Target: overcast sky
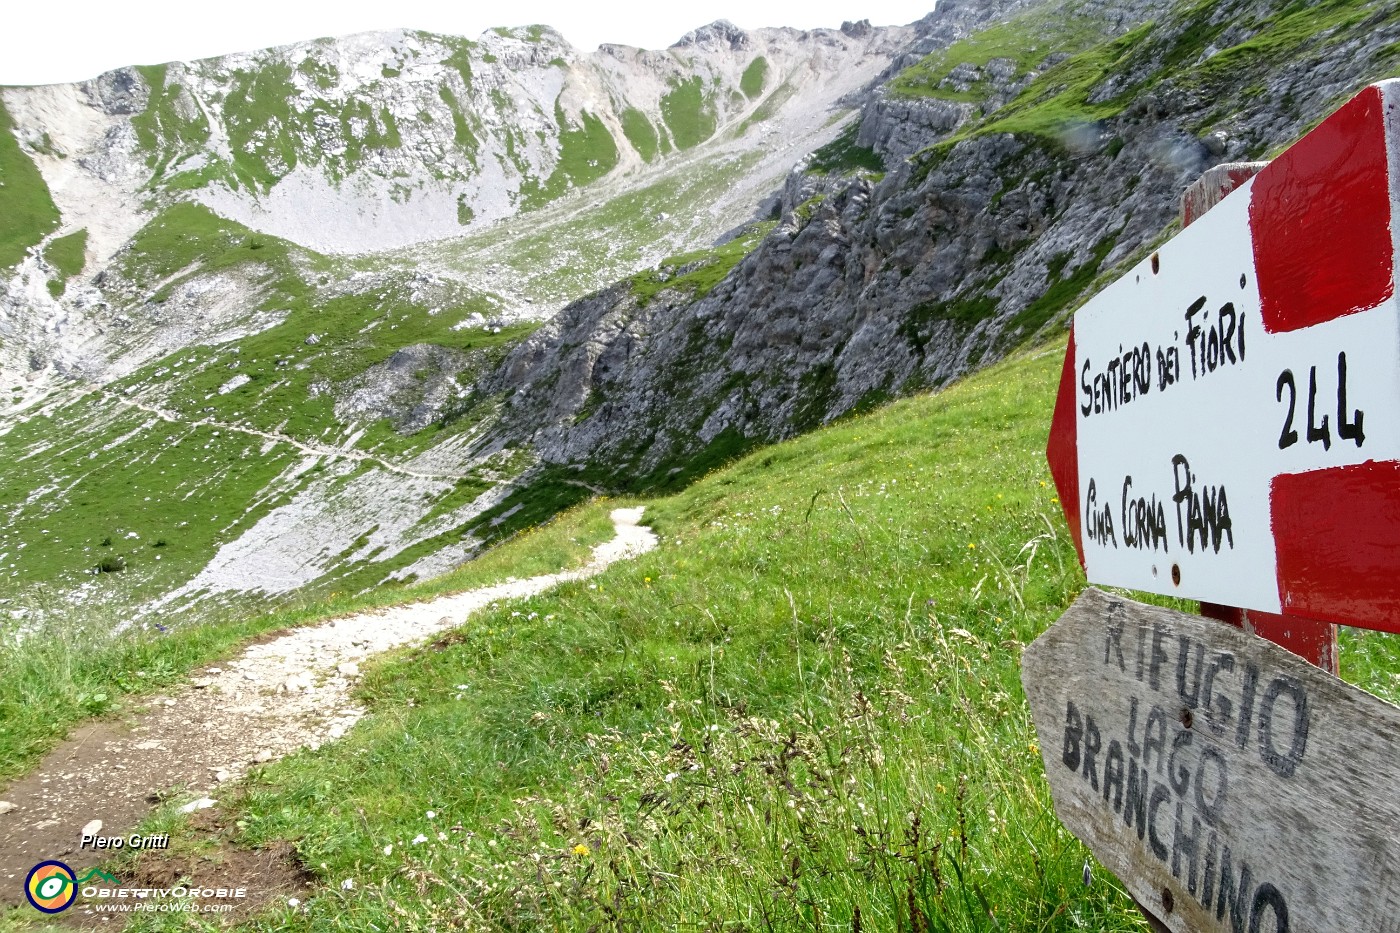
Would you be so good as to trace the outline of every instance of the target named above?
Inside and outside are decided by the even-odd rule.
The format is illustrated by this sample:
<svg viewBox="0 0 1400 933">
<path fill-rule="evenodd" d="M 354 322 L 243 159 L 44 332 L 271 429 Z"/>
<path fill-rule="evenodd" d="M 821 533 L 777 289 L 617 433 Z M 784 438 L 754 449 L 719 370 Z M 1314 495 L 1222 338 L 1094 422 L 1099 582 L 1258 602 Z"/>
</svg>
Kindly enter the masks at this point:
<svg viewBox="0 0 1400 933">
<path fill-rule="evenodd" d="M 556 27 L 578 49 L 591 52 L 601 41 L 663 49 L 695 27 L 723 17 L 747 29 L 767 26 L 836 27 L 844 20 L 868 18 L 876 25 L 905 24 L 930 12 L 934 0 L 701 0 L 697 2 L 598 3 L 585 0 L 517 0 L 491 3 L 431 0 L 286 0 L 272 3 L 253 0 L 17 0 L 8 4 L 0 37 L 0 84 L 39 84 L 83 80 L 119 66 L 192 59 L 368 30 L 406 27 L 475 37 L 489 27 L 542 23 Z"/>
</svg>

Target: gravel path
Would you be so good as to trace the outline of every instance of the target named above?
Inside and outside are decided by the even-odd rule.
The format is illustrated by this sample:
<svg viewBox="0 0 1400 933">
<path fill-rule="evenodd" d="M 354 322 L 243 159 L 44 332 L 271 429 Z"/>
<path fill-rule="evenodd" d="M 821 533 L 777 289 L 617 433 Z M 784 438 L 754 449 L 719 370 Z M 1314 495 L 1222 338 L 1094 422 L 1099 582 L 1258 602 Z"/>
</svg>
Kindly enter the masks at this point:
<svg viewBox="0 0 1400 933">
<path fill-rule="evenodd" d="M 309 455 L 373 463 L 383 469 L 400 475 L 428 479 L 461 479 L 474 477 L 476 473 L 445 472 L 434 473 L 411 470 L 376 455 L 351 448 L 306 441 L 281 433 L 264 431 L 233 423 L 220 421 L 208 417 L 190 419 L 179 414 L 102 388 L 103 394 L 123 405 L 152 415 L 169 423 L 190 427 L 210 427 L 289 445 Z"/>
<path fill-rule="evenodd" d="M 422 603 L 363 613 L 296 630 L 245 649 L 241 655 L 221 666 L 208 668 L 189 685 L 150 699 L 147 711 L 123 721 L 86 725 L 49 754 L 36 771 L 0 793 L 0 904 L 22 903 L 21 883 L 31 867 L 44 859 L 74 860 L 74 867 L 99 861 L 98 853 L 78 849 L 83 828 L 100 819 L 102 835 L 126 835 L 174 788 L 193 798 L 189 808 L 212 805 L 219 785 L 242 775 L 249 767 L 341 737 L 365 713 L 350 696 L 361 662 L 382 651 L 420 641 L 439 631 L 460 625 L 470 613 L 495 601 L 537 594 L 563 581 L 589 578 L 615 561 L 648 551 L 658 542 L 651 530 L 638 524 L 643 508 L 613 510 L 615 538 L 594 548 L 592 560 L 581 569 L 510 581 Z"/>
</svg>

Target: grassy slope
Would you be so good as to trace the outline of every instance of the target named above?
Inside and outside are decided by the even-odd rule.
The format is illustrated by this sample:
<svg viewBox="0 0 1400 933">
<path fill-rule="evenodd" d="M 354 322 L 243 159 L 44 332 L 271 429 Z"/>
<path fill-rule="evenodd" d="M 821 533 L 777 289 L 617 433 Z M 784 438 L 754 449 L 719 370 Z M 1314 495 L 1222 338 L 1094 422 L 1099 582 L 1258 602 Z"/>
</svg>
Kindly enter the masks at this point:
<svg viewBox="0 0 1400 933">
<path fill-rule="evenodd" d="M 57 275 L 48 282 L 48 289 L 55 298 L 61 296 L 66 287 L 67 279 L 80 274 L 86 265 L 86 252 L 88 233 L 85 228 L 72 233 L 49 241 L 44 250 L 44 259 L 55 268 Z"/>
<path fill-rule="evenodd" d="M 344 741 L 264 769 L 234 806 L 245 843 L 289 838 L 326 886 L 300 911 L 277 911 L 252 925 L 260 929 L 442 928 L 453 922 L 495 929 L 814 927 L 881 929 L 987 930 L 989 911 L 1003 930 L 1143 929 L 1112 877 L 1098 871 L 1087 888 L 1080 879 L 1087 852 L 1054 819 L 1018 677 L 1020 649 L 1055 618 L 1083 585 L 1042 456 L 1062 345 L 999 365 L 939 395 L 917 397 L 752 455 L 648 510 L 663 547 L 599 578 L 484 613 L 449 638 L 375 666 L 360 694 L 373 714 Z M 1348 636 L 1343 674 L 1394 701 L 1400 657 L 1393 637 Z"/>
<path fill-rule="evenodd" d="M 1072 1 L 1035 7 L 1003 23 L 994 24 L 944 49 L 937 50 L 899 74 L 888 86 L 896 97 L 934 97 L 950 101 L 980 103 L 994 90 L 985 77 L 973 82 L 964 90 L 945 82 L 956 67 L 970 65 L 982 69 L 995 58 L 1013 62 L 1015 74 L 1020 75 L 1038 66 L 1050 55 L 1057 52 L 1078 52 L 1103 40 L 1108 33 L 1102 14 L 1098 9 L 1084 11 L 1085 4 Z"/>
<path fill-rule="evenodd" d="M 1264 92 L 1273 66 L 1286 60 L 1325 59 L 1331 49 L 1400 16 L 1395 5 L 1376 5 L 1360 0 L 1327 0 L 1318 4 L 1296 0 L 1273 12 L 1256 12 L 1244 19 L 1212 15 L 1217 5 L 1206 0 L 1180 0 L 1160 25 L 1147 23 L 1116 39 L 1090 45 L 1094 32 L 1065 27 L 1065 33 L 1036 21 L 1041 12 L 1033 11 L 930 56 L 898 76 L 891 85 L 905 94 L 960 97 L 935 85 L 958 61 L 985 62 L 988 43 L 1004 50 L 1011 38 L 1044 30 L 1054 50 L 1076 53 L 1035 78 L 1016 98 L 981 121 L 971 121 L 950 138 L 926 151 L 927 161 L 965 137 L 993 133 L 1029 133 L 1059 141 L 1067 129 L 1114 117 L 1164 80 L 1220 103 L 1197 127 L 1202 134 Z M 1091 102 L 1092 93 L 1112 76 L 1135 76 L 1111 98 Z M 1382 50 L 1377 80 L 1400 69 L 1400 47 Z M 1227 29 L 1248 38 L 1215 52 L 1215 44 Z M 1038 40 L 1037 45 L 1047 52 L 1053 50 Z"/>
<path fill-rule="evenodd" d="M 31 159 L 20 147 L 12 132 L 13 124 L 10 116 L 0 100 L 0 271 L 20 262 L 29 248 L 39 243 L 45 235 L 58 226 L 59 213 L 53 202 L 46 184 Z"/>
<path fill-rule="evenodd" d="M 631 278 L 631 288 L 644 306 L 660 292 L 678 289 L 687 292 L 694 301 L 708 294 L 743 258 L 749 254 L 775 225 L 776 221 L 765 221 L 755 225 L 745 233 L 722 245 L 669 257 L 653 268 L 639 273 Z"/>
</svg>

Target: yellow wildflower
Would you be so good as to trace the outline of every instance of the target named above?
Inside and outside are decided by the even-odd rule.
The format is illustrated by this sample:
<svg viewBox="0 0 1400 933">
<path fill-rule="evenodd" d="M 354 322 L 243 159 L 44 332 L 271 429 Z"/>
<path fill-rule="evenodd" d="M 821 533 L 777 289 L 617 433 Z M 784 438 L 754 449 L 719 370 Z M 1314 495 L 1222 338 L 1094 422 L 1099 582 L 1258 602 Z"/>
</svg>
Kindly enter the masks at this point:
<svg viewBox="0 0 1400 933">
<path fill-rule="evenodd" d="M 573 854 L 580 857 L 585 857 L 589 855 L 591 851 L 587 845 L 581 843 L 575 845 L 572 849 Z"/>
</svg>

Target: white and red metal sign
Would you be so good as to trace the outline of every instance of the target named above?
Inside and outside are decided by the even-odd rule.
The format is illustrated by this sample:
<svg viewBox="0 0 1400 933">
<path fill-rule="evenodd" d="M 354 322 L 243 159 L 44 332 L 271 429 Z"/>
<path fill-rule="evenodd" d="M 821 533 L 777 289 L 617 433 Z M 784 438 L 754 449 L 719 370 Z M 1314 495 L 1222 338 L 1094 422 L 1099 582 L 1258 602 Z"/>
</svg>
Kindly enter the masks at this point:
<svg viewBox="0 0 1400 933">
<path fill-rule="evenodd" d="M 1329 622 L 1400 631 L 1400 310 L 1395 291 L 1397 244 L 1392 216 L 1400 205 L 1400 80 L 1370 86 L 1154 254 L 1086 304 L 1075 317 L 1047 455 L 1090 581 Z"/>
</svg>

